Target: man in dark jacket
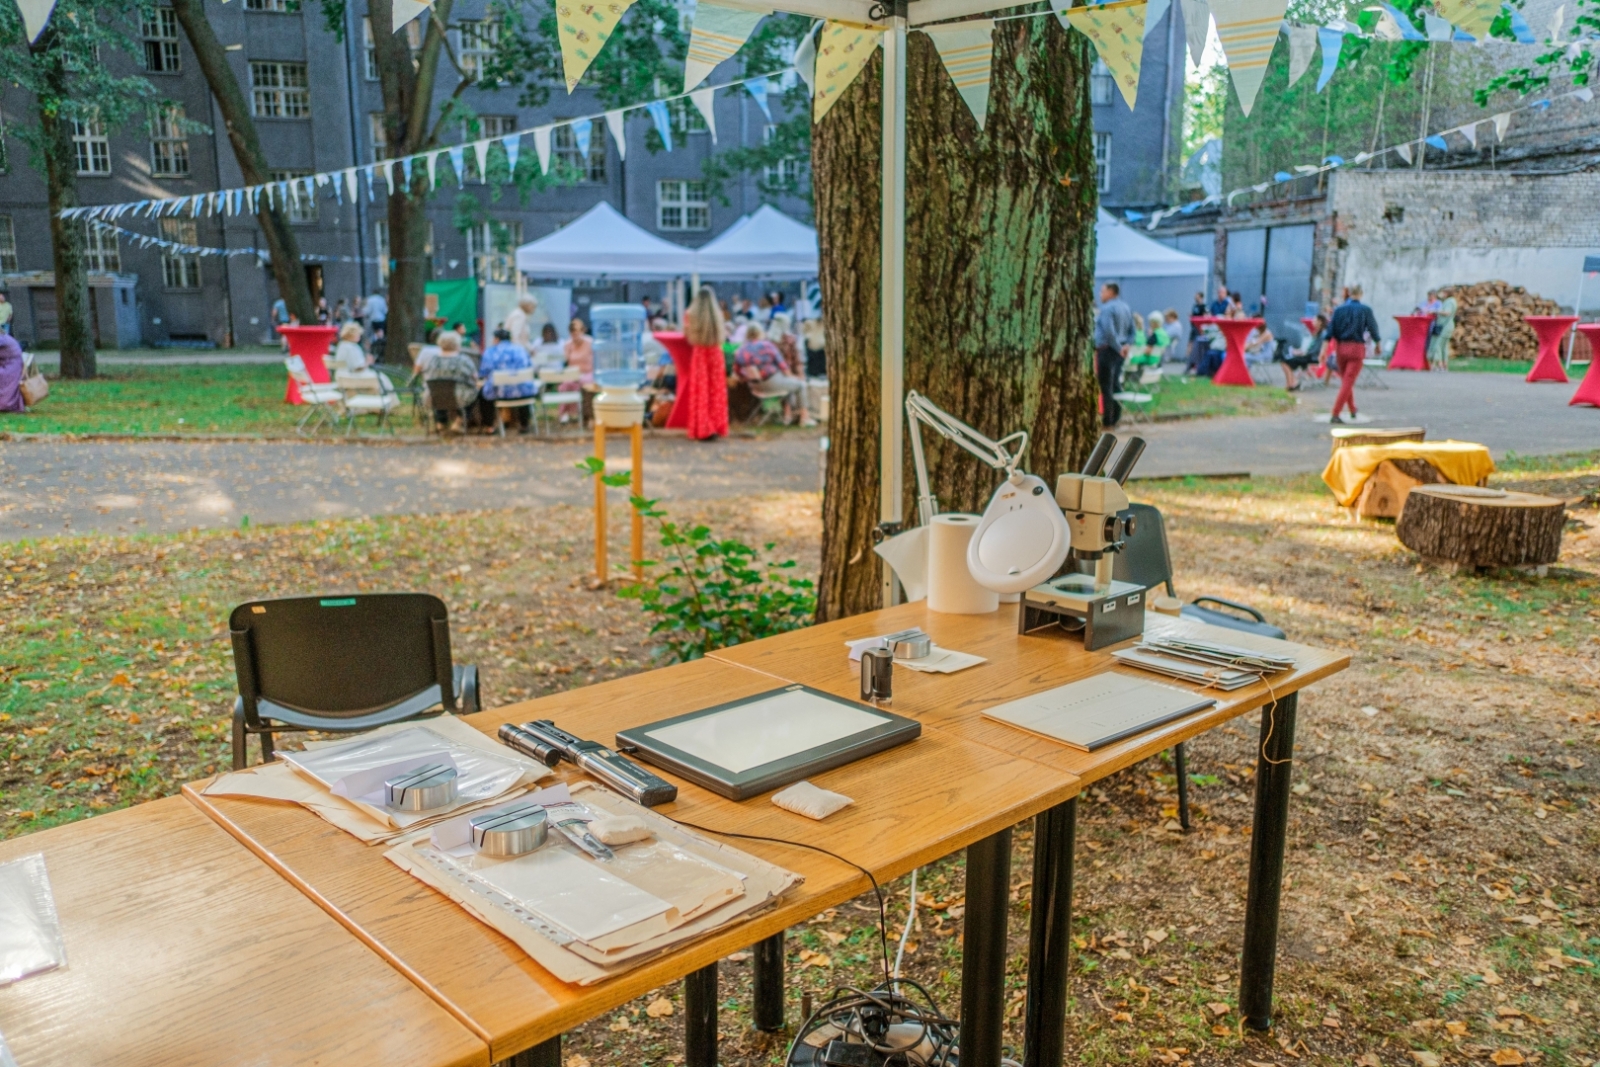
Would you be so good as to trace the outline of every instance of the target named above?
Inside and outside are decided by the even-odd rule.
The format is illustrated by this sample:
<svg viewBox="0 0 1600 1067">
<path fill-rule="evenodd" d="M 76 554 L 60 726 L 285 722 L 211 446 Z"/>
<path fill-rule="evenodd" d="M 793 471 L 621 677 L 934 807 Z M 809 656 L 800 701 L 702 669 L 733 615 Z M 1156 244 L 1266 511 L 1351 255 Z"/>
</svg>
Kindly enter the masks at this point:
<svg viewBox="0 0 1600 1067">
<path fill-rule="evenodd" d="M 1114 282 L 1106 282 L 1101 289 L 1101 304 L 1094 323 L 1093 339 L 1096 371 L 1101 393 L 1102 423 L 1106 430 L 1115 427 L 1120 420 L 1121 406 L 1114 395 L 1121 390 L 1121 379 L 1124 360 L 1127 356 L 1133 335 L 1133 322 L 1131 310 L 1120 298 L 1120 286 Z"/>
<path fill-rule="evenodd" d="M 1328 329 L 1328 337 L 1332 344 L 1340 378 L 1340 388 L 1330 418 L 1331 423 L 1342 423 L 1341 410 L 1348 405 L 1351 421 L 1356 419 L 1353 389 L 1369 351 L 1369 344 L 1375 346 L 1380 336 L 1377 320 L 1371 308 L 1360 301 L 1364 290 L 1359 286 L 1351 286 L 1349 290 L 1349 299 L 1334 310 Z"/>
</svg>

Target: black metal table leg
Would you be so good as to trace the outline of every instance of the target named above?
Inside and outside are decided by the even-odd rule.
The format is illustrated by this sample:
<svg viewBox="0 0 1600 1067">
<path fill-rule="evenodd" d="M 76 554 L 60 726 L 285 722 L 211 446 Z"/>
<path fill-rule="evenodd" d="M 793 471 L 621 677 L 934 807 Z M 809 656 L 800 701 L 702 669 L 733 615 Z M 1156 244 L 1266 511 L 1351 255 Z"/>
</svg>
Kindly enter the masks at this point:
<svg viewBox="0 0 1600 1067">
<path fill-rule="evenodd" d="M 686 1067 L 717 1067 L 718 996 L 718 964 L 713 963 L 686 976 L 684 982 L 685 1027 L 686 1035 L 685 1060 Z"/>
<path fill-rule="evenodd" d="M 1024 1067 L 1061 1067 L 1064 1061 L 1066 1001 L 1067 997 L 1076 810 L 1075 798 L 1036 816 L 1028 976 L 1025 1013 Z"/>
<path fill-rule="evenodd" d="M 1010 878 L 1011 832 L 1009 828 L 969 846 L 966 853 L 966 891 L 962 969 L 961 1060 L 963 1067 L 999 1067 L 1001 1062 Z"/>
<path fill-rule="evenodd" d="M 1188 780 L 1185 743 L 1181 742 L 1173 747 L 1174 768 L 1178 801 L 1177 806 L 1180 825 L 1182 830 L 1187 832 L 1191 825 L 1188 792 L 1189 782 Z"/>
<path fill-rule="evenodd" d="M 1291 694 L 1264 708 L 1257 768 L 1248 894 L 1241 969 L 1240 1012 L 1246 1025 L 1256 1030 L 1269 1030 L 1272 1022 L 1272 998 L 1283 867 L 1293 766 L 1292 760 L 1298 694 Z"/>
<path fill-rule="evenodd" d="M 753 1022 L 757 1030 L 771 1032 L 782 1030 L 784 1026 L 784 1012 L 785 933 L 781 931 L 757 943 L 753 948 Z"/>
<path fill-rule="evenodd" d="M 561 1067 L 561 1037 L 557 1036 L 501 1062 L 497 1067 Z"/>
</svg>

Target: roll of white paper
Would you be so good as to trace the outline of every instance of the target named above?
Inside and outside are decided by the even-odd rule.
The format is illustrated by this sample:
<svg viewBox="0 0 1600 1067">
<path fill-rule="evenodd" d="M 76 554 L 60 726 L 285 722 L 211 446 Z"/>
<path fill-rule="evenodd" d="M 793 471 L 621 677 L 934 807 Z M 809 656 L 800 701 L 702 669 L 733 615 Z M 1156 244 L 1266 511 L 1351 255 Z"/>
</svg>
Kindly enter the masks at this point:
<svg viewBox="0 0 1600 1067">
<path fill-rule="evenodd" d="M 928 607 L 937 613 L 976 614 L 995 612 L 998 607 L 998 594 L 979 585 L 972 576 L 967 565 L 968 544 L 981 518 L 975 514 L 947 513 L 934 516 L 930 530 L 928 564 Z"/>
</svg>

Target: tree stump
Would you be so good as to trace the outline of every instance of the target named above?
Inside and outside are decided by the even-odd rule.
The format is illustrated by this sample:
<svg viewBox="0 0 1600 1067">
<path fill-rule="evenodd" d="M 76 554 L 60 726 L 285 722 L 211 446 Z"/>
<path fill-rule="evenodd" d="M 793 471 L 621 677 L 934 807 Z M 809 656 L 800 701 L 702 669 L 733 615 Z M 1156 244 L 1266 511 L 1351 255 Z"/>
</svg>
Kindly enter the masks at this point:
<svg viewBox="0 0 1600 1067">
<path fill-rule="evenodd" d="M 1402 544 L 1429 560 L 1453 563 L 1463 567 L 1543 567 L 1558 560 L 1565 517 L 1564 500 L 1535 494 L 1460 486 L 1418 485 L 1411 489 L 1397 523 L 1396 534 Z"/>
<path fill-rule="evenodd" d="M 1448 484 L 1448 479 L 1427 460 L 1417 459 L 1384 460 L 1369 478 L 1356 505 L 1357 514 L 1364 518 L 1398 518 L 1402 511 L 1407 497 L 1414 486 L 1426 484 Z"/>
<path fill-rule="evenodd" d="M 1346 447 L 1389 444 L 1412 441 L 1419 442 L 1424 441 L 1426 432 L 1423 427 L 1391 428 L 1387 429 L 1375 428 L 1338 427 L 1331 430 L 1331 452 Z"/>
</svg>

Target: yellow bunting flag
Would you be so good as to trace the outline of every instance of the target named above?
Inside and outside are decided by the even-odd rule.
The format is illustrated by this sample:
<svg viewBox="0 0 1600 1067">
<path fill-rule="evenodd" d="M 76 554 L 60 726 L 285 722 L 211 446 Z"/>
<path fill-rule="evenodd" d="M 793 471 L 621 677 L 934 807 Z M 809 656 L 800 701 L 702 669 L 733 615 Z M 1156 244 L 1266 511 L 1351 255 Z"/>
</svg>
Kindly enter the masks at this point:
<svg viewBox="0 0 1600 1067">
<path fill-rule="evenodd" d="M 814 105 L 814 121 L 820 121 L 864 67 L 881 43 L 883 32 L 881 28 L 859 26 L 829 21 L 822 29 L 816 50 Z"/>
<path fill-rule="evenodd" d="M 971 111 L 981 130 L 985 124 L 991 83 L 994 21 L 985 19 L 968 21 L 944 26 L 929 26 L 922 29 L 931 39 L 958 92 Z"/>
<path fill-rule="evenodd" d="M 1502 6 L 1501 0 L 1434 0 L 1434 6 L 1439 16 L 1444 18 L 1481 42 L 1488 37 L 1491 24 L 1498 15 Z"/>
<path fill-rule="evenodd" d="M 1136 3 L 1123 3 L 1069 8 L 1061 12 L 1072 26 L 1091 40 L 1100 59 L 1105 63 L 1129 108 L 1134 108 L 1138 87 L 1143 40 L 1143 30 L 1147 4 L 1142 0 Z"/>
<path fill-rule="evenodd" d="M 684 87 L 686 92 L 698 86 L 716 66 L 736 54 L 766 13 L 723 6 L 707 0 L 700 0 L 694 10 L 691 34 L 686 56 Z"/>
<path fill-rule="evenodd" d="M 568 92 L 572 92 L 634 0 L 557 0 L 556 9 L 565 80 Z"/>
<path fill-rule="evenodd" d="M 1211 0 L 1211 10 L 1233 85 L 1245 116 L 1250 114 L 1280 32 L 1287 0 Z"/>
</svg>

